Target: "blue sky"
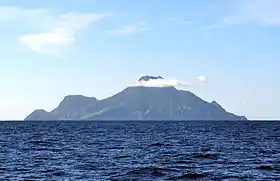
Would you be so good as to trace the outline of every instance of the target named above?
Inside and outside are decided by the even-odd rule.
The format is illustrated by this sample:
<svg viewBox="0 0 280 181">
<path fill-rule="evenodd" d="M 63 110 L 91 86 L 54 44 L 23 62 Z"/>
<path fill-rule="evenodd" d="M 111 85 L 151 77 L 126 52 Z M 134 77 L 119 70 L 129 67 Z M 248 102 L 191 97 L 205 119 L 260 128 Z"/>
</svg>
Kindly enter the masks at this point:
<svg viewBox="0 0 280 181">
<path fill-rule="evenodd" d="M 202 75 L 207 77 L 208 82 L 199 86 L 190 86 L 186 88 L 208 101 L 216 100 L 227 110 L 234 113 L 247 116 L 251 119 L 280 119 L 279 107 L 280 73 L 278 69 L 280 65 L 280 0 L 202 0 L 198 1 L 188 0 L 153 0 L 62 0 L 58 1 L 52 0 L 0 0 L 0 44 L 1 52 L 0 81 L 1 85 L 0 94 L 0 120 L 22 119 L 34 109 L 39 108 L 50 110 L 57 106 L 64 96 L 70 94 L 80 94 L 102 98 L 107 97 L 121 90 L 144 74 L 158 75 L 182 81 L 191 81 Z"/>
</svg>

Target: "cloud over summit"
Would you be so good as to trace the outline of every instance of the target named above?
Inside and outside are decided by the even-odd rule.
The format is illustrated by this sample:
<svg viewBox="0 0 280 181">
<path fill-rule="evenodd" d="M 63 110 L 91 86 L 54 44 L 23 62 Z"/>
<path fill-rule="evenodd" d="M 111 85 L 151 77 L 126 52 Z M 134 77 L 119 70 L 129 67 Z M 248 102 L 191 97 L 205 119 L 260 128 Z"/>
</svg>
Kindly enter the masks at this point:
<svg viewBox="0 0 280 181">
<path fill-rule="evenodd" d="M 139 80 L 133 83 L 128 85 L 130 87 L 135 87 L 139 86 L 148 87 L 177 87 L 186 88 L 195 86 L 199 84 L 205 83 L 209 82 L 208 81 L 207 77 L 203 76 L 200 76 L 195 79 L 196 80 L 188 81 L 181 81 L 176 79 L 170 78 L 165 79 L 165 78 L 150 79 L 145 81 L 146 80 L 139 81 Z"/>
</svg>

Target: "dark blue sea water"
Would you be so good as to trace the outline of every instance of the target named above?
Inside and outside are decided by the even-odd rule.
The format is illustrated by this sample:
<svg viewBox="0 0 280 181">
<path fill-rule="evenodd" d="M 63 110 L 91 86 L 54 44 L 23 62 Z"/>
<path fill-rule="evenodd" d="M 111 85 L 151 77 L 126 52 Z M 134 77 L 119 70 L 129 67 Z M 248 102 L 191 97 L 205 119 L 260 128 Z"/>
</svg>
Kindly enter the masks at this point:
<svg viewBox="0 0 280 181">
<path fill-rule="evenodd" d="M 0 122 L 0 180 L 9 180 L 13 181 L 22 180 L 139 180 L 248 180 L 280 180 L 280 122 L 246 122 Z"/>
</svg>

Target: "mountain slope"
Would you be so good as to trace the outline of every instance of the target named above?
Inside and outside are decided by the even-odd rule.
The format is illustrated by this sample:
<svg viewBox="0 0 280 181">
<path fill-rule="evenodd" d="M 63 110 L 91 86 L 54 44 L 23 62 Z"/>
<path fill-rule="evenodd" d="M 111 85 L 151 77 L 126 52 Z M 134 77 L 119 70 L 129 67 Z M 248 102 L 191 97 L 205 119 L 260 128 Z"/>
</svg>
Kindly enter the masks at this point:
<svg viewBox="0 0 280 181">
<path fill-rule="evenodd" d="M 38 109 L 34 111 L 24 119 L 27 120 L 43 120 L 41 121 L 50 120 L 58 120 L 59 118 L 46 111 L 42 109 Z"/>
<path fill-rule="evenodd" d="M 49 113 L 50 118 L 56 118 L 62 120 L 246 120 L 246 118 L 242 116 L 238 116 L 228 112 L 222 108 L 219 104 L 215 102 L 209 103 L 201 99 L 192 93 L 188 91 L 177 90 L 175 87 L 143 87 L 139 86 L 137 87 L 129 87 L 118 93 L 108 98 L 101 100 L 80 96 L 65 97 L 58 107 Z M 40 115 L 32 113 L 24 120 L 33 120 L 31 119 L 41 120 Z M 46 118 L 46 113 L 44 113 Z"/>
<path fill-rule="evenodd" d="M 56 117 L 58 117 L 63 120 L 69 120 L 78 119 L 82 117 L 82 116 L 90 113 L 95 110 L 95 106 L 98 100 L 96 98 L 81 96 L 83 95 L 71 95 L 64 97 L 64 98 L 58 106 L 58 107 L 53 110 L 54 111 L 49 112 Z"/>
<path fill-rule="evenodd" d="M 100 114 L 96 114 L 86 119 L 113 119 L 120 118 L 124 120 L 194 120 L 241 120 L 246 118 L 238 116 L 231 113 L 226 112 L 224 109 L 217 107 L 212 104 L 205 101 L 201 99 L 192 93 L 188 91 L 184 91 L 178 90 L 173 87 L 155 88 L 157 87 L 130 87 L 117 94 L 98 103 L 99 109 L 95 110 Z"/>
</svg>

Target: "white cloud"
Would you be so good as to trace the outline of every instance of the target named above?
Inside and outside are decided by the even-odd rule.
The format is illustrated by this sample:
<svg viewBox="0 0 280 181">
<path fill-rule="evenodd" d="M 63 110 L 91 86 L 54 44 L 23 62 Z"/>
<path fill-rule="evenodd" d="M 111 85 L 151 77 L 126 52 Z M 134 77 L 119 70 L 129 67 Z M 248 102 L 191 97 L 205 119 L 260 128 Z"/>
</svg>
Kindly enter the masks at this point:
<svg viewBox="0 0 280 181">
<path fill-rule="evenodd" d="M 251 24 L 266 25 L 270 25 L 279 26 L 280 24 L 280 1 L 278 0 L 237 0 L 232 13 L 224 19 L 224 22 L 230 24 Z"/>
<path fill-rule="evenodd" d="M 189 84 L 184 82 L 181 82 L 175 79 L 157 79 L 153 80 L 145 81 L 140 81 L 133 84 L 130 86 L 137 86 L 154 87 L 166 87 L 175 86 L 173 87 L 178 86 L 189 86 Z"/>
<path fill-rule="evenodd" d="M 223 26 L 220 24 L 214 24 L 206 26 L 207 29 L 219 28 Z"/>
<path fill-rule="evenodd" d="M 169 20 L 173 22 L 179 24 L 183 24 L 181 25 L 185 24 L 189 24 L 193 22 L 192 21 L 186 20 L 182 20 L 175 17 L 170 17 Z"/>
<path fill-rule="evenodd" d="M 189 24 L 193 22 L 191 21 L 186 21 L 182 20 L 177 23 L 179 24 Z"/>
<path fill-rule="evenodd" d="M 36 9 L 27 9 L 10 6 L 0 6 L 0 21 L 31 21 L 29 22 L 35 21 L 33 22 L 36 23 L 37 23 L 41 21 L 42 24 L 42 19 L 40 19 L 38 18 L 43 16 L 46 17 L 48 16 L 50 12 L 48 10 L 40 8 Z M 36 22 L 35 22 L 36 20 L 38 21 Z"/>
<path fill-rule="evenodd" d="M 198 75 L 197 80 L 203 83 L 207 83 L 208 81 L 207 77 L 205 76 L 199 76 Z"/>
<path fill-rule="evenodd" d="M 19 38 L 20 40 L 21 41 L 30 47 L 30 49 L 36 52 L 52 55 L 54 55 L 58 56 L 59 52 L 60 49 L 68 46 L 74 42 L 75 40 L 73 36 L 73 35 L 61 32 L 56 32 L 58 31 L 53 30 L 53 32 L 49 32 L 33 34 L 28 34 L 23 36 Z"/>
<path fill-rule="evenodd" d="M 196 79 L 200 82 L 201 82 L 205 83 L 209 81 L 208 80 L 206 76 L 202 75 L 200 77 L 199 75 Z"/>
<path fill-rule="evenodd" d="M 18 39 L 32 50 L 39 53 L 49 54 L 53 55 L 57 55 L 61 49 L 70 46 L 76 39 L 78 33 L 83 30 L 89 27 L 93 23 L 97 22 L 107 17 L 107 13 L 58 13 L 45 9 L 28 9 L 13 7 L 0 7 L 0 21 L 13 22 L 19 22 L 32 29 L 33 33 L 23 35 Z"/>
<path fill-rule="evenodd" d="M 147 87 L 185 87 L 185 88 L 194 86 L 198 84 L 205 83 L 209 82 L 205 76 L 200 76 L 196 78 L 197 79 L 189 82 L 180 81 L 176 79 L 151 79 L 147 81 L 138 81 L 134 83 L 127 85 L 130 87 L 140 86 Z"/>
<path fill-rule="evenodd" d="M 114 35 L 128 35 L 140 33 L 147 31 L 149 29 L 147 23 L 143 21 L 141 21 L 131 24 L 125 26 L 119 29 L 113 30 L 109 30 L 108 32 L 112 33 Z"/>
</svg>

